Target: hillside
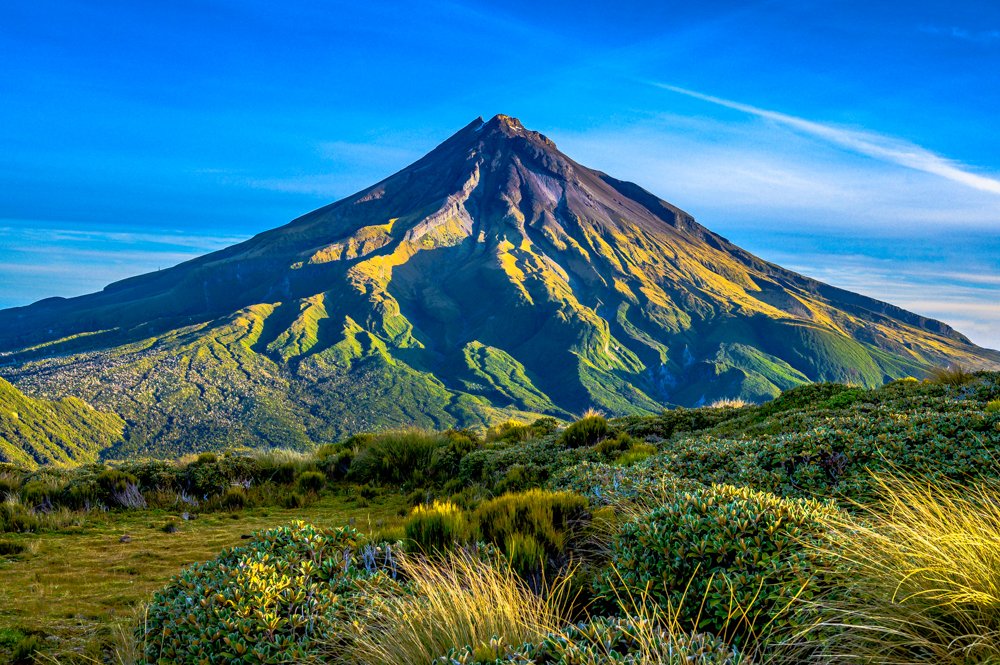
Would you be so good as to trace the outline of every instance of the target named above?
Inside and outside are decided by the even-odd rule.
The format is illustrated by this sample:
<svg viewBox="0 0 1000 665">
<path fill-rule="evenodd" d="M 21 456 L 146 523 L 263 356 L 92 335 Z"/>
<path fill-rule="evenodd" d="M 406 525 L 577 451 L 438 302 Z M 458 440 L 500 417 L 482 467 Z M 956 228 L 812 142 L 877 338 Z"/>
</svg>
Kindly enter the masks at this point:
<svg viewBox="0 0 1000 665">
<path fill-rule="evenodd" d="M 27 397 L 5 380 L 0 379 L 0 462 L 13 463 L 23 467 L 36 468 L 41 464 L 69 465 L 95 461 L 101 450 L 121 440 L 124 422 L 116 415 L 97 411 L 79 399 L 68 398 L 57 401 L 38 400 Z"/>
<path fill-rule="evenodd" d="M 236 445 L 305 447 L 353 432 L 412 424 L 440 428 L 486 424 L 498 419 L 543 414 L 566 419 L 593 406 L 613 415 L 650 414 L 672 405 L 693 406 L 732 396 L 760 402 L 808 381 L 840 381 L 871 386 L 953 362 L 985 367 L 1000 366 L 1000 353 L 979 348 L 947 325 L 869 298 L 832 287 L 761 260 L 698 224 L 692 216 L 637 186 L 576 164 L 547 138 L 504 115 L 475 120 L 417 162 L 367 189 L 237 245 L 172 268 L 118 282 L 98 293 L 71 299 L 54 299 L 0 312 L 0 351 L 13 354 L 2 374 L 39 395 L 73 394 L 122 415 L 128 423 L 125 442 L 107 455 L 159 454 Z"/>
</svg>

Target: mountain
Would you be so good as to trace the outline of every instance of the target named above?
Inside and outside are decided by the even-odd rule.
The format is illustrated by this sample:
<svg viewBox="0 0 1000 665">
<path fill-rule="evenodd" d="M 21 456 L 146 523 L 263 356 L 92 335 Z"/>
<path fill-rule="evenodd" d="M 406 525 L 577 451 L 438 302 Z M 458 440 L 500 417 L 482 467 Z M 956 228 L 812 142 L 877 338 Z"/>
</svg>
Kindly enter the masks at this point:
<svg viewBox="0 0 1000 665">
<path fill-rule="evenodd" d="M 762 401 L 784 389 L 811 381 L 846 381 L 870 386 L 950 362 L 998 367 L 1000 353 L 979 348 L 941 322 L 813 280 L 757 258 L 698 224 L 692 216 L 641 188 L 578 164 L 560 152 L 551 140 L 500 114 L 487 122 L 478 118 L 414 164 L 367 189 L 221 251 L 163 270 L 114 283 L 99 293 L 0 311 L 0 351 L 8 354 L 0 371 L 33 395 L 73 394 L 122 415 L 128 424 L 125 440 L 106 455 L 153 454 L 236 445 L 305 447 L 355 431 L 412 424 L 440 427 L 477 425 L 508 417 L 571 416 L 593 406 L 611 414 L 656 412 L 669 405 L 695 405 L 730 396 Z"/>
<path fill-rule="evenodd" d="M 13 463 L 23 467 L 34 468 L 41 464 L 74 465 L 79 463 L 96 461 L 100 451 L 121 440 L 125 423 L 116 415 L 97 411 L 79 399 L 67 398 L 55 402 L 28 398 L 8 382 L 0 378 L 0 463 Z"/>
</svg>

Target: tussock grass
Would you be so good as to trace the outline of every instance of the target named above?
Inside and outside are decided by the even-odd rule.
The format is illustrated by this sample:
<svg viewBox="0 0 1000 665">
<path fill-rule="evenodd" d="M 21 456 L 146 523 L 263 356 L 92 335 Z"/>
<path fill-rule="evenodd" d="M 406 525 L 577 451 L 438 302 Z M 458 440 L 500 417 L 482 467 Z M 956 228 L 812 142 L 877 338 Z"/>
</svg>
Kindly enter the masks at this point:
<svg viewBox="0 0 1000 665">
<path fill-rule="evenodd" d="M 754 404 L 740 398 L 722 398 L 715 401 L 708 405 L 711 408 L 742 408 Z"/>
<path fill-rule="evenodd" d="M 350 644 L 348 662 L 393 665 L 429 663 L 446 654 L 453 647 L 471 646 L 475 650 L 492 650 L 499 645 L 517 645 L 536 640 L 556 630 L 562 624 L 568 578 L 556 581 L 544 596 L 533 594 L 509 565 L 499 562 L 490 564 L 462 553 L 455 553 L 440 561 L 409 557 L 401 561 L 401 570 L 413 585 L 413 594 L 387 597 L 377 606 L 364 631 Z"/>
<path fill-rule="evenodd" d="M 975 379 L 975 373 L 971 370 L 964 366 L 959 364 L 955 364 L 944 367 L 939 367 L 931 369 L 928 373 L 928 379 L 933 383 L 944 385 L 960 386 L 969 383 Z"/>
<path fill-rule="evenodd" d="M 906 475 L 875 478 L 882 499 L 870 507 L 860 507 L 860 514 L 831 524 L 830 552 L 840 561 L 836 573 L 841 593 L 817 602 L 825 618 L 812 632 L 807 644 L 816 662 L 860 662 L 874 664 L 928 663 L 953 664 L 1000 662 L 1000 482 L 990 481 L 975 485 L 935 484 Z"/>
</svg>

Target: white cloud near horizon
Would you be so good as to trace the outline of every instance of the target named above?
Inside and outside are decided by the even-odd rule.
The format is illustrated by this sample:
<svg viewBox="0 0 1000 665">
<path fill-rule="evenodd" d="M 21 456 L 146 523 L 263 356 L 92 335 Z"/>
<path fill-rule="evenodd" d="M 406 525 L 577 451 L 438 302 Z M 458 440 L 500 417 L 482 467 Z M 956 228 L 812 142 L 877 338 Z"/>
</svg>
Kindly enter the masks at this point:
<svg viewBox="0 0 1000 665">
<path fill-rule="evenodd" d="M 836 145 L 866 156 L 945 178 L 981 191 L 1000 194 L 1000 179 L 971 172 L 967 166 L 943 157 L 912 143 L 871 132 L 837 127 L 774 111 L 765 109 L 667 84 L 653 82 L 654 86 L 679 94 L 776 122 L 824 140 Z"/>
</svg>

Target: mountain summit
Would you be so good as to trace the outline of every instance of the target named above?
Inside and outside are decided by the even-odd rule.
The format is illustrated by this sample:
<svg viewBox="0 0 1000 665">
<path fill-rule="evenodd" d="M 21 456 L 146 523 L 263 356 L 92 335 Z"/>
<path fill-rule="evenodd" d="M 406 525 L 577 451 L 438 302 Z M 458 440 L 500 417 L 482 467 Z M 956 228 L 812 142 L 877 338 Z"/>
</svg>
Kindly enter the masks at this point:
<svg viewBox="0 0 1000 665">
<path fill-rule="evenodd" d="M 47 396 L 75 395 L 122 415 L 128 423 L 125 443 L 108 454 L 247 444 L 304 446 L 360 430 L 403 425 L 462 426 L 540 414 L 569 417 L 593 406 L 612 414 L 655 412 L 668 405 L 696 405 L 731 396 L 760 401 L 801 383 L 830 380 L 872 385 L 954 361 L 983 366 L 1000 363 L 1000 354 L 979 348 L 948 326 L 876 300 L 832 287 L 763 261 L 698 224 L 692 216 L 639 187 L 577 164 L 544 135 L 527 129 L 515 118 L 501 115 L 476 119 L 418 161 L 374 186 L 229 248 L 170 268 L 115 283 L 98 293 L 70 299 L 52 299 L 0 312 L 0 351 L 11 353 L 3 373 L 26 392 Z"/>
</svg>

